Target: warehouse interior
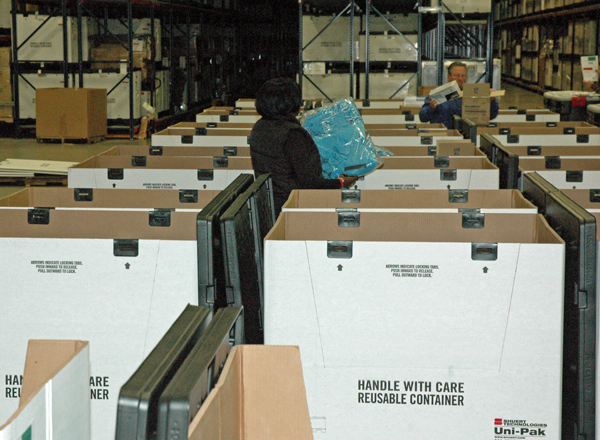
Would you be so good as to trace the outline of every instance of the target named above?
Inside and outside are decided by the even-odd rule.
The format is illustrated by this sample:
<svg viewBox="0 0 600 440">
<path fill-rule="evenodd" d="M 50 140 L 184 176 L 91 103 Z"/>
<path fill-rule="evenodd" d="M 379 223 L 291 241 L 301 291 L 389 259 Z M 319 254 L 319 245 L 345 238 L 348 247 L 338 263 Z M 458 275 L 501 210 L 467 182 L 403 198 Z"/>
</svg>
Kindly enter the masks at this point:
<svg viewBox="0 0 600 440">
<path fill-rule="evenodd" d="M 290 439 L 298 440 L 397 439 L 529 439 L 591 440 L 600 435 L 596 283 L 600 274 L 597 220 L 600 216 L 600 2 L 591 0 L 0 0 L 0 279 L 5 318 L 0 326 L 0 439 L 163 440 Z M 264 83 L 279 77 L 297 83 L 301 109 L 292 118 L 322 161 L 315 180 L 282 174 L 278 165 L 264 172 L 256 168 L 259 121 L 285 119 L 265 117 Z M 294 162 L 273 130 L 274 154 L 294 170 Z M 291 180 L 281 212 L 274 202 Z"/>
</svg>

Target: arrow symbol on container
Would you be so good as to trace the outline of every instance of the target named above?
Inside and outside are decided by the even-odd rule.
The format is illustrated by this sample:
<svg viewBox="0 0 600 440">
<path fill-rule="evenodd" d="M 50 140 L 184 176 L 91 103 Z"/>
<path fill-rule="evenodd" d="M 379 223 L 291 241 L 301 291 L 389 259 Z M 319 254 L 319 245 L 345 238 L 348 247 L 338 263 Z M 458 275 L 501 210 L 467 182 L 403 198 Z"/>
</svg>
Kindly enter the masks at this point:
<svg viewBox="0 0 600 440">
<path fill-rule="evenodd" d="M 488 273 L 488 268 L 486 267 L 483 268 L 483 273 L 486 274 Z"/>
<path fill-rule="evenodd" d="M 338 271 L 342 271 L 343 267 L 341 264 L 337 266 L 338 270 Z"/>
<path fill-rule="evenodd" d="M 126 263 L 125 266 L 125 267 L 127 270 L 132 266 L 128 263 Z"/>
</svg>

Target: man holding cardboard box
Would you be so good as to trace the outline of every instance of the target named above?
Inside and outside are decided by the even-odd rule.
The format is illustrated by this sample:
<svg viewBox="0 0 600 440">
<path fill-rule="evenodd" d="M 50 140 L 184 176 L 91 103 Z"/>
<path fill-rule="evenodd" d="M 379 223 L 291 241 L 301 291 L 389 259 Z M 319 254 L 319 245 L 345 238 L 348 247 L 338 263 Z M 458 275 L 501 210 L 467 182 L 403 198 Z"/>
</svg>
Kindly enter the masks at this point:
<svg viewBox="0 0 600 440">
<path fill-rule="evenodd" d="M 438 95 L 433 93 L 435 90 L 427 97 L 419 115 L 421 122 L 442 123 L 448 128 L 451 128 L 452 120 L 452 115 L 463 116 L 463 98 L 452 99 L 452 97 L 448 99 L 441 99 L 437 98 Z M 454 81 L 461 91 L 462 91 L 467 78 L 467 64 L 460 62 L 453 62 L 448 68 L 448 80 L 451 85 Z M 499 105 L 496 99 L 492 97 L 490 102 L 488 119 L 494 119 L 498 113 Z M 485 96 L 479 95 L 482 91 L 478 90 L 476 94 L 480 101 L 484 98 L 488 99 L 489 93 Z M 469 102 L 468 108 L 470 109 L 475 102 Z M 477 106 L 480 110 L 480 102 Z M 487 113 L 487 109 L 482 113 Z M 487 116 L 483 115 L 484 119 Z"/>
</svg>

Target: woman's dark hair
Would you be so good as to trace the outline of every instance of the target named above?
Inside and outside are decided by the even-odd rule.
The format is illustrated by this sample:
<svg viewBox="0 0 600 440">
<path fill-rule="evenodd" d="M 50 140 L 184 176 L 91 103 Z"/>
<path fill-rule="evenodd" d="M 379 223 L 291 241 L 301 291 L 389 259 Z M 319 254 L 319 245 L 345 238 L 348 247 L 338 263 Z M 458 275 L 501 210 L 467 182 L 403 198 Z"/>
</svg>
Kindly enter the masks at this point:
<svg viewBox="0 0 600 440">
<path fill-rule="evenodd" d="M 301 92 L 298 85 L 293 79 L 282 77 L 273 79 L 267 81 L 260 87 L 255 104 L 257 110 L 260 115 L 268 119 L 274 119 L 291 115 L 294 116 L 298 114 L 301 106 Z"/>
</svg>

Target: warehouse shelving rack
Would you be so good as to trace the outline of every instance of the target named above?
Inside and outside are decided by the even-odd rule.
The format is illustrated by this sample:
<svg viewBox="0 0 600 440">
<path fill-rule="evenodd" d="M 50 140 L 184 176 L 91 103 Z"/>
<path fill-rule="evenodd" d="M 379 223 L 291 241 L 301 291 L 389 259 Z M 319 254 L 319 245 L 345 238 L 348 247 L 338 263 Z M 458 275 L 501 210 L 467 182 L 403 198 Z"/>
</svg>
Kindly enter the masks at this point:
<svg viewBox="0 0 600 440">
<path fill-rule="evenodd" d="M 509 60 L 515 59 L 514 64 L 519 66 L 519 72 L 513 71 L 507 72 L 508 65 L 502 78 L 506 81 L 535 92 L 540 93 L 550 90 L 560 90 L 579 89 L 581 85 L 575 79 L 579 74 L 577 66 L 580 55 L 587 55 L 598 54 L 600 47 L 600 6 L 597 1 L 570 2 L 567 6 L 562 2 L 546 2 L 546 9 L 541 9 L 540 2 L 527 2 L 524 12 L 523 3 L 513 0 L 498 0 L 496 11 L 497 44 L 495 48 L 498 57 Z M 532 78 L 523 78 L 523 59 L 533 59 L 544 60 L 547 54 L 543 42 L 551 39 L 555 43 L 551 50 L 557 54 L 550 73 L 554 76 L 563 73 L 563 62 L 567 63 L 565 70 L 569 77 L 561 83 L 561 87 L 548 86 L 545 82 L 545 69 L 538 64 L 538 76 L 536 81 Z M 576 40 L 573 34 L 569 35 L 569 27 L 573 27 L 576 21 L 585 21 L 595 22 L 595 35 L 584 34 L 587 39 L 592 39 L 595 44 L 593 53 L 576 53 Z M 521 39 L 530 26 L 537 26 L 539 30 L 537 39 L 533 48 L 521 45 Z M 507 39 L 518 43 L 511 47 L 503 47 L 501 44 L 503 31 L 507 33 Z M 557 38 L 563 39 L 565 37 L 570 38 L 564 47 L 558 48 Z"/>
<path fill-rule="evenodd" d="M 350 28 L 349 55 L 347 63 L 349 76 L 349 97 L 355 97 L 354 72 L 361 69 L 365 76 L 365 101 L 369 100 L 369 75 L 372 63 L 370 56 L 370 17 L 374 15 L 380 17 L 388 24 L 391 31 L 408 41 L 401 31 L 383 15 L 377 7 L 392 9 L 394 13 L 418 12 L 418 37 L 416 66 L 411 67 L 413 74 L 408 82 L 402 85 L 390 98 L 391 99 L 416 77 L 418 87 L 422 86 L 422 62 L 426 59 L 438 61 L 437 84 L 444 83 L 444 61 L 446 57 L 465 59 L 485 58 L 486 68 L 481 78 L 485 77 L 486 82 L 491 82 L 493 73 L 493 48 L 492 39 L 494 27 L 493 13 L 469 13 L 466 18 L 454 12 L 441 1 L 435 6 L 424 5 L 424 1 L 412 2 L 382 2 L 376 6 L 374 0 L 342 2 L 338 1 L 313 0 L 309 3 L 298 0 L 299 22 L 299 66 L 298 75 L 300 87 L 305 79 L 330 100 L 326 92 L 322 90 L 304 73 L 304 50 L 317 39 L 317 37 L 342 16 L 348 15 Z M 322 14 L 336 12 L 330 22 L 307 44 L 303 44 L 303 18 L 305 13 Z M 356 15 L 365 16 L 365 62 L 355 63 L 355 24 L 354 19 Z M 414 64 L 409 61 L 403 64 Z"/>
<path fill-rule="evenodd" d="M 231 87 L 244 82 L 249 91 L 270 77 L 295 71 L 295 60 L 289 48 L 296 45 L 293 35 L 285 32 L 289 27 L 289 20 L 279 20 L 285 6 L 276 6 L 274 10 L 266 10 L 269 2 L 263 0 L 264 8 L 258 5 L 250 6 L 238 0 L 179 0 L 48 0 L 27 0 L 27 4 L 37 6 L 55 17 L 76 17 L 78 26 L 76 62 L 68 62 L 67 27 L 63 27 L 64 58 L 53 63 L 43 62 L 44 69 L 61 70 L 66 78 L 74 77 L 74 85 L 85 87 L 84 74 L 90 63 L 83 61 L 81 25 L 83 18 L 91 17 L 105 36 L 112 35 L 106 24 L 110 18 L 120 19 L 128 33 L 123 39 L 113 35 L 115 41 L 128 51 L 127 72 L 121 83 L 131 76 L 134 70 L 132 21 L 136 18 L 149 18 L 154 36 L 154 19 L 160 19 L 166 55 L 162 62 L 170 71 L 170 90 L 168 114 L 161 114 L 156 126 L 188 118 L 203 108 L 209 106 L 214 99 L 223 98 Z M 19 137 L 24 126 L 19 106 L 19 79 L 27 69 L 39 70 L 42 64 L 25 62 L 19 56 L 19 49 L 23 44 L 17 44 L 17 14 L 26 10 L 24 0 L 12 0 L 12 73 L 14 96 L 14 121 L 15 135 Z M 132 140 L 140 120 L 133 117 L 134 92 L 133 81 L 129 81 L 129 103 L 130 113 L 125 125 L 112 126 L 112 129 L 127 130 Z M 155 105 L 156 78 L 153 67 L 150 72 L 150 104 Z M 265 72 L 256 82 L 248 81 L 246 69 Z M 199 31 L 193 36 L 201 47 L 192 47 L 192 26 Z M 261 40 L 261 50 L 254 51 L 253 43 Z M 180 84 L 175 84 L 175 71 L 183 79 Z M 196 86 L 200 90 L 196 100 Z M 270 69 L 269 63 L 276 67 Z"/>
</svg>

